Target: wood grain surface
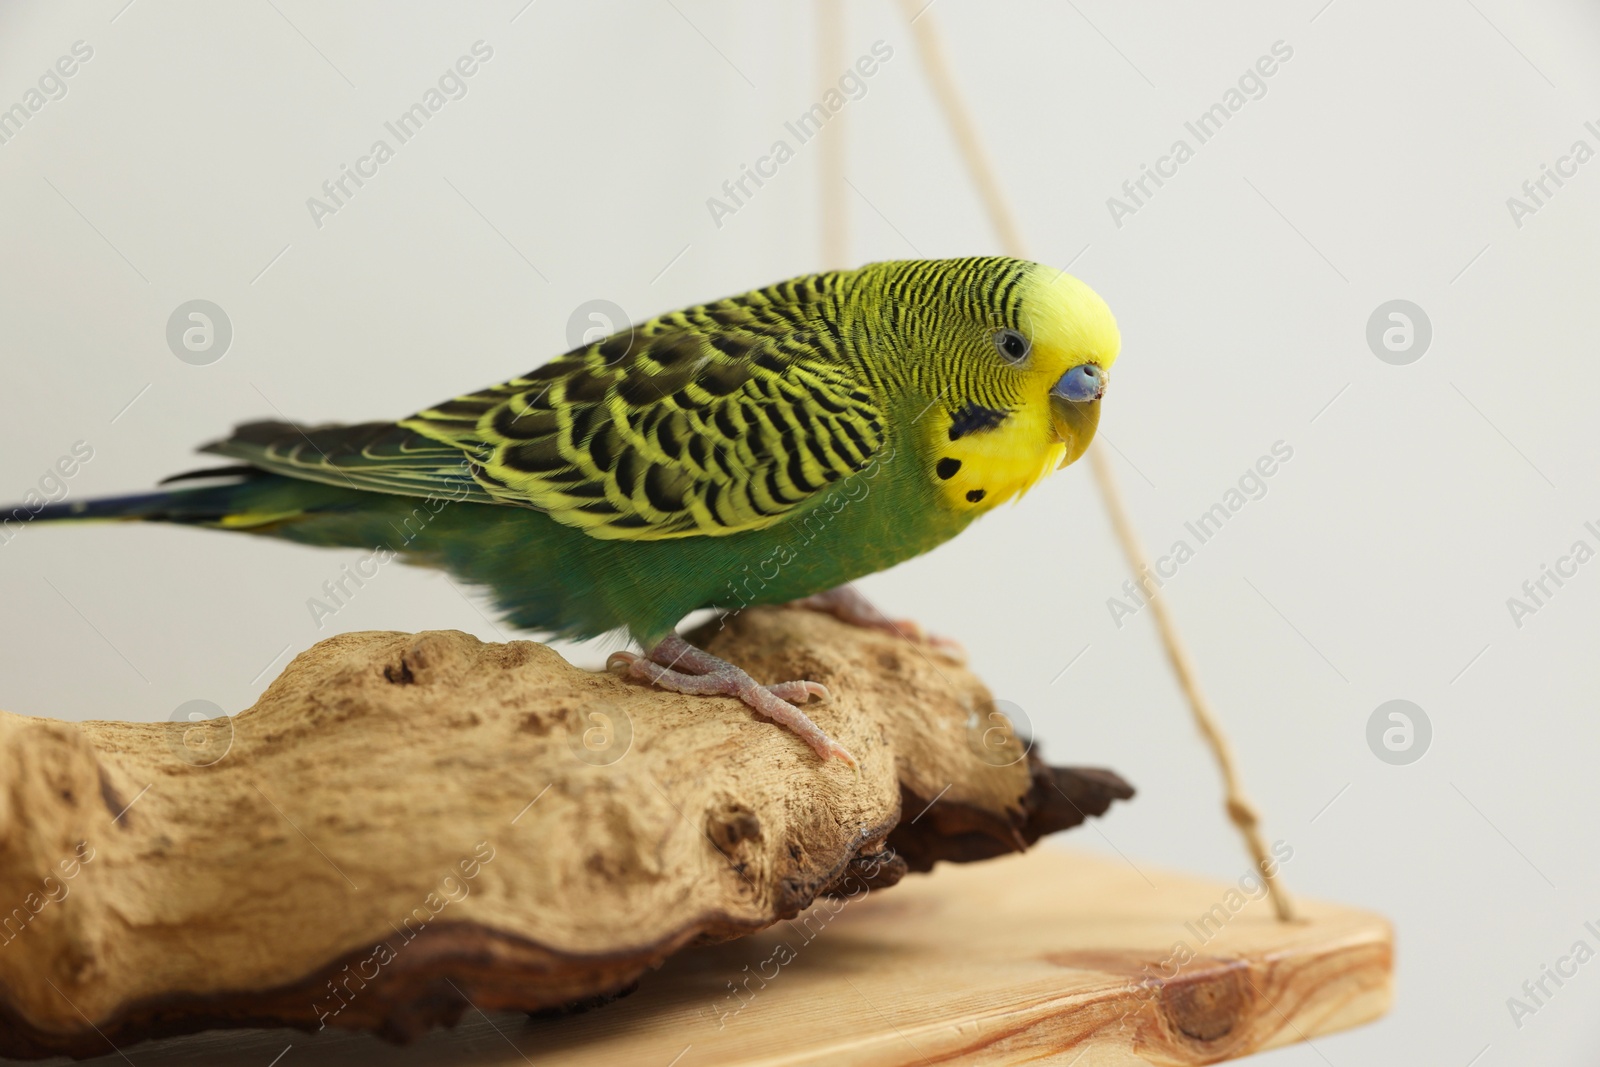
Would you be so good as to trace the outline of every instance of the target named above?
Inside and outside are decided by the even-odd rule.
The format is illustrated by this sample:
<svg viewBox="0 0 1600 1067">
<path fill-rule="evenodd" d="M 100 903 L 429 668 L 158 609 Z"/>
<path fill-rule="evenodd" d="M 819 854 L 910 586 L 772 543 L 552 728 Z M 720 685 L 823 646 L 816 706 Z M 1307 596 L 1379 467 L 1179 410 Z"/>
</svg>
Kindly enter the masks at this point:
<svg viewBox="0 0 1600 1067">
<path fill-rule="evenodd" d="M 1048 847 L 966 867 L 946 865 L 894 888 L 823 903 L 754 937 L 679 953 L 624 999 L 564 1019 L 472 1011 L 451 1031 L 437 1031 L 405 1049 L 330 1030 L 311 1036 L 282 1031 L 211 1033 L 142 1045 L 129 1051 L 139 1067 L 216 1063 L 312 1067 L 339 1065 L 481 1065 L 485 1067 L 741 1067 L 824 1064 L 870 1067 L 927 1064 L 1185 1065 L 1218 1062 L 1369 1022 L 1385 1013 L 1391 997 L 1392 933 L 1382 917 L 1302 899 L 1303 920 L 1280 925 L 1265 902 L 1231 885 Z M 113 1054 L 92 1063 L 125 1064 Z"/>
</svg>

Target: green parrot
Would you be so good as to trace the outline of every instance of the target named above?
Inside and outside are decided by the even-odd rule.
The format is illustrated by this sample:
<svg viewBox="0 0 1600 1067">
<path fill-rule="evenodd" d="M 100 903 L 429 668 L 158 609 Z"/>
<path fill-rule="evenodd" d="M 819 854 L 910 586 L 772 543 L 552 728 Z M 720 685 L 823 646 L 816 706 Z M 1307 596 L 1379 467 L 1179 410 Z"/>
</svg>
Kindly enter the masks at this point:
<svg viewBox="0 0 1600 1067">
<path fill-rule="evenodd" d="M 511 625 L 551 635 L 583 639 L 623 628 L 644 652 L 615 654 L 610 665 L 641 681 L 682 693 L 737 696 L 760 714 L 792 730 L 822 757 L 855 761 L 796 706 L 828 691 L 807 680 L 767 685 L 681 639 L 675 628 L 691 611 L 799 601 L 866 626 L 892 626 L 845 584 L 925 552 L 959 533 L 980 515 L 1081 456 L 1092 440 L 1120 333 L 1105 303 L 1083 283 L 1055 268 L 1006 257 L 881 262 L 853 270 L 812 274 L 664 315 L 567 353 L 521 376 L 392 422 L 312 427 L 257 421 L 202 449 L 240 463 L 173 476 L 152 493 L 46 506 L 39 520 L 136 520 L 204 526 L 316 545 L 380 549 L 486 589 Z"/>
</svg>

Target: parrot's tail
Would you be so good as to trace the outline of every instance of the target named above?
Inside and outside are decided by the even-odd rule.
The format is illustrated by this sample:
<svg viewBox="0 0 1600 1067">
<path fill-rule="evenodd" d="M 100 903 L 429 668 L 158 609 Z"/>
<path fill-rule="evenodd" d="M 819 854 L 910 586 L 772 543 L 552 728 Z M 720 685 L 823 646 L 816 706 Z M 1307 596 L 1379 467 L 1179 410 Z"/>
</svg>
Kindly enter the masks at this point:
<svg viewBox="0 0 1600 1067">
<path fill-rule="evenodd" d="M 305 499 L 305 484 L 243 465 L 189 472 L 166 479 L 161 485 L 204 479 L 213 483 L 96 499 L 22 504 L 0 510 L 0 523 L 119 521 L 146 521 L 267 532 L 270 527 L 304 516 L 309 508 L 320 502 Z"/>
<path fill-rule="evenodd" d="M 44 503 L 36 498 L 13 508 L 0 508 L 0 543 L 9 542 L 19 526 L 42 522 L 157 522 L 261 536 L 310 546 L 386 550 L 379 563 L 395 557 L 411 564 L 445 568 L 460 582 L 489 590 L 504 617 L 517 627 L 570 637 L 593 637 L 628 623 L 597 588 L 595 575 L 619 568 L 641 580 L 661 582 L 673 572 L 639 557 L 634 544 L 591 538 L 537 510 L 437 497 L 402 495 L 311 481 L 244 465 L 191 472 L 166 479 L 157 490 L 105 498 Z"/>
</svg>

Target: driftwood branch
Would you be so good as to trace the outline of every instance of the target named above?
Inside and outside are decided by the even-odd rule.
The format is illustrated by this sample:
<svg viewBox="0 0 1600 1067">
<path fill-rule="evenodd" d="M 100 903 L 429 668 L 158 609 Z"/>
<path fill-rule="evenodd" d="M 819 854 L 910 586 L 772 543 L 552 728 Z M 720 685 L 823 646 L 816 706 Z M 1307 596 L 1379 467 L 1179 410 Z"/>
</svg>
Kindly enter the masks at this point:
<svg viewBox="0 0 1600 1067">
<path fill-rule="evenodd" d="M 1044 834 L 1073 825 L 1133 792 L 1110 772 L 1048 768 L 1019 739 L 993 729 L 989 694 L 967 670 L 906 643 L 799 610 L 751 610 L 698 638 L 768 681 L 806 676 L 829 685 L 835 700 L 807 709 L 862 762 L 859 775 L 840 763 L 821 764 L 800 741 L 731 701 L 682 697 L 573 667 L 539 643 L 485 644 L 458 632 L 344 634 L 299 655 L 248 711 L 200 723 L 65 722 L 0 714 L 0 1056 L 97 1055 L 138 1039 L 222 1026 L 347 1027 L 403 1040 L 457 1019 L 467 1008 L 541 1010 L 617 995 L 684 945 L 744 936 L 799 913 L 820 895 L 894 883 L 905 871 L 1021 850 Z"/>
</svg>

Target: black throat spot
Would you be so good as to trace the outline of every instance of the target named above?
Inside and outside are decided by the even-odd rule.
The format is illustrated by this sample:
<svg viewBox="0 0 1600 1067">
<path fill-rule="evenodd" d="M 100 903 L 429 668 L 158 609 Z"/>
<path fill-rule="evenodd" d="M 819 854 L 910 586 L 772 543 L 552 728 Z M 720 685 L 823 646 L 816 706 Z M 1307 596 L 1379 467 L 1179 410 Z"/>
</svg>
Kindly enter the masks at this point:
<svg viewBox="0 0 1600 1067">
<path fill-rule="evenodd" d="M 948 432 L 951 442 L 971 433 L 992 429 L 1004 422 L 1009 416 L 1009 412 L 990 408 L 974 404 L 970 404 L 952 413 L 952 422 Z"/>
</svg>

